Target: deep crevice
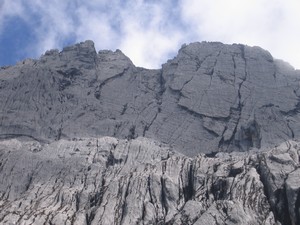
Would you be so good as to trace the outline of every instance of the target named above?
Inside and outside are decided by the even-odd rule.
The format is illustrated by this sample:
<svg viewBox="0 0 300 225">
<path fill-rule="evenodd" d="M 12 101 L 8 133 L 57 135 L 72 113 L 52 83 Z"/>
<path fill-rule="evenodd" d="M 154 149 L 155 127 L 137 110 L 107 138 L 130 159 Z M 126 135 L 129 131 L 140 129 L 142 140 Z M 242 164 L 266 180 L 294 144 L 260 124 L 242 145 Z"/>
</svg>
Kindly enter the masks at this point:
<svg viewBox="0 0 300 225">
<path fill-rule="evenodd" d="M 161 203 L 164 210 L 164 215 L 167 215 L 168 211 L 168 206 L 166 192 L 166 187 L 165 180 L 162 176 L 161 178 L 161 197 L 160 195 L 161 199 Z"/>
<path fill-rule="evenodd" d="M 295 215 L 296 218 L 295 219 L 295 224 L 299 224 L 300 222 L 300 210 L 299 212 L 300 208 L 300 190 L 298 190 L 297 197 L 295 204 L 295 209 L 294 207 Z"/>
<path fill-rule="evenodd" d="M 247 69 L 247 61 L 245 55 L 245 46 L 243 45 L 239 45 L 239 46 L 241 50 L 241 56 L 245 63 L 245 67 L 244 70 L 245 76 L 242 80 L 238 85 L 238 92 L 237 90 L 238 98 L 237 108 L 231 107 L 230 114 L 232 118 L 233 111 L 237 111 L 238 117 L 230 139 L 225 141 L 223 135 L 218 145 L 219 147 L 224 148 L 226 145 L 227 147 L 227 152 L 231 144 L 232 145 L 233 145 L 240 148 L 238 141 L 235 140 L 237 132 L 238 132 L 238 128 L 241 117 L 242 112 L 243 108 L 242 96 L 241 91 L 243 84 L 247 79 L 248 74 Z"/>
<path fill-rule="evenodd" d="M 163 76 L 163 70 L 161 70 L 158 77 L 159 89 L 158 93 L 157 93 L 156 97 L 158 105 L 161 105 L 162 103 L 162 97 L 164 93 L 166 90 L 166 81 Z"/>
<path fill-rule="evenodd" d="M 295 135 L 293 130 L 290 126 L 290 121 L 287 121 L 287 126 L 291 133 L 292 138 L 295 138 Z"/>
<path fill-rule="evenodd" d="M 86 221 L 86 225 L 91 225 L 93 220 L 95 216 L 95 214 L 94 210 L 90 210 L 92 211 L 90 213 L 86 213 L 86 217 L 85 215 Z"/>
<path fill-rule="evenodd" d="M 129 194 L 129 187 L 131 182 L 132 174 L 131 174 L 128 180 L 128 183 L 127 184 L 125 193 L 123 203 L 121 207 L 121 217 L 120 221 L 122 225 L 122 222 L 127 213 L 128 209 L 127 211 L 127 205 L 126 200 Z"/>
<path fill-rule="evenodd" d="M 192 164 L 191 163 L 189 168 L 188 175 L 188 182 L 187 186 L 183 187 L 184 196 L 185 202 L 186 202 L 192 199 L 194 195 L 194 169 Z"/>
<path fill-rule="evenodd" d="M 119 164 L 123 162 L 123 159 L 116 159 L 111 151 L 110 151 L 108 156 L 107 159 L 106 164 L 106 168 L 108 168 L 110 166 L 114 166 L 115 164 Z"/>
<path fill-rule="evenodd" d="M 149 124 L 145 125 L 143 132 L 143 137 L 145 137 L 146 133 L 152 125 L 156 119 L 159 113 L 160 113 L 159 108 L 158 109 L 158 110 L 153 118 Z"/>
<path fill-rule="evenodd" d="M 101 84 L 97 86 L 95 91 L 94 95 L 96 99 L 100 100 L 101 95 L 101 91 L 103 87 L 103 86 L 112 81 L 123 76 L 129 69 L 129 67 L 126 68 L 120 73 L 108 78 L 100 83 Z"/>
<path fill-rule="evenodd" d="M 270 193 L 271 190 L 268 189 L 269 183 L 267 176 L 270 176 L 270 171 L 265 172 L 264 173 L 262 168 L 266 166 L 261 164 L 266 163 L 264 158 L 265 157 L 261 155 L 259 159 L 259 163 L 257 166 L 256 170 L 259 175 L 261 183 L 263 184 L 263 187 L 264 193 L 267 199 L 276 221 L 278 221 L 282 224 L 287 225 L 292 225 L 289 212 L 288 206 L 288 202 L 286 194 L 286 190 L 285 185 L 284 185 L 273 192 Z"/>
<path fill-rule="evenodd" d="M 286 112 L 284 111 L 280 111 L 283 115 L 288 116 L 293 116 L 300 113 L 300 100 L 293 109 Z"/>
</svg>

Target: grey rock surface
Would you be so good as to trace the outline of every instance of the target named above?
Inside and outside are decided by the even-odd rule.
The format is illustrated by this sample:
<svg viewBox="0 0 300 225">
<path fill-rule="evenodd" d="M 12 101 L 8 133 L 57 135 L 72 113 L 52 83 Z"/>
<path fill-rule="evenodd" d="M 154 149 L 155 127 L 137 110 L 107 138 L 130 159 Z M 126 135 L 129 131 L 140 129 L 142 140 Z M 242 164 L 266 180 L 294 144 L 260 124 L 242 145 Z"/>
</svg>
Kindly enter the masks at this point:
<svg viewBox="0 0 300 225">
<path fill-rule="evenodd" d="M 0 142 L 0 224 L 88 224 L 200 224 L 299 224 L 299 192 L 300 188 L 299 171 L 300 142 L 287 142 L 271 150 L 263 152 L 231 153 L 219 153 L 214 157 L 209 157 L 203 154 L 193 158 L 188 157 L 174 151 L 169 147 L 158 142 L 141 137 L 130 140 L 123 140 L 109 137 L 72 140 L 63 140 L 55 141 L 50 144 L 42 144 L 33 140 L 8 139 Z"/>
<path fill-rule="evenodd" d="M 88 41 L 64 48 L 61 52 L 54 50 L 48 51 L 38 60 L 26 60 L 14 66 L 0 68 L 0 138 L 6 138 L 20 136 L 28 136 L 44 142 L 68 138 L 108 136 L 131 139 L 140 136 L 148 137 L 169 145 L 186 155 L 193 156 L 199 153 L 207 153 L 223 151 L 245 151 L 253 148 L 272 147 L 283 142 L 300 136 L 299 97 L 299 72 L 287 64 L 275 59 L 266 51 L 258 47 L 250 47 L 242 45 L 226 45 L 219 43 L 193 43 L 182 47 L 175 58 L 164 64 L 161 69 L 151 70 L 135 67 L 130 60 L 120 51 L 102 51 L 96 52 L 92 41 Z"/>
<path fill-rule="evenodd" d="M 47 51 L 39 60 L 26 60 L 14 66 L 0 67 L 0 224 L 44 225 L 149 224 L 194 224 L 295 225 L 300 224 L 300 141 L 299 89 L 300 73 L 284 62 L 273 58 L 270 53 L 258 47 L 250 47 L 238 44 L 230 45 L 202 42 L 182 46 L 175 58 L 163 64 L 161 69 L 153 70 L 136 67 L 119 49 L 114 52 L 107 50 L 96 52 L 92 41 L 86 41 L 63 49 Z"/>
</svg>

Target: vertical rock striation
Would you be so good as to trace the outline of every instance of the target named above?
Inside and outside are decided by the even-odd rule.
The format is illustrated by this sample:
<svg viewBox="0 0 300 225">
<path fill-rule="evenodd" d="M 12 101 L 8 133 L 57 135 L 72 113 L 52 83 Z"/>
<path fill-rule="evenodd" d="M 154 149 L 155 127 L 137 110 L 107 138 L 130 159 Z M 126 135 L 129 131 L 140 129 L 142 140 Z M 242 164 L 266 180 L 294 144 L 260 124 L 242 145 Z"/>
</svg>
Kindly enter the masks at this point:
<svg viewBox="0 0 300 225">
<path fill-rule="evenodd" d="M 0 224 L 167 224 L 299 224 L 299 164 L 300 144 L 296 142 L 287 142 L 267 152 L 231 153 L 218 153 L 214 158 L 201 154 L 193 158 L 179 154 L 166 146 L 145 138 L 139 138 L 132 140 L 122 140 L 110 137 L 92 138 L 69 141 L 61 140 L 42 145 L 36 141 L 11 139 L 0 142 L 1 155 L 0 160 L 0 210 Z"/>
</svg>

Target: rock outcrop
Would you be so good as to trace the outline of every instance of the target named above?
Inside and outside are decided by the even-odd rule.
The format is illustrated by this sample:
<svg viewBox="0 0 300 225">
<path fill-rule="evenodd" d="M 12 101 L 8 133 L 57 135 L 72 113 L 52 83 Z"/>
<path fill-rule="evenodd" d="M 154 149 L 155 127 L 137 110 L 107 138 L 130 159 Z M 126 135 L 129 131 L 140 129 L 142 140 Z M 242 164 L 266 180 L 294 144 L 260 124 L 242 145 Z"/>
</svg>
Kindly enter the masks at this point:
<svg viewBox="0 0 300 225">
<path fill-rule="evenodd" d="M 26 60 L 15 65 L 0 68 L 0 224 L 46 225 L 147 224 L 210 224 L 293 225 L 300 224 L 300 141 L 300 91 L 299 86 L 300 72 L 282 61 L 274 59 L 268 52 L 258 47 L 201 42 L 182 46 L 175 58 L 162 65 L 162 69 L 152 70 L 137 67 L 119 50 L 114 52 L 106 50 L 96 52 L 92 40 L 62 49 L 48 51 L 38 60 Z"/>
<path fill-rule="evenodd" d="M 75 140 L 61 140 L 46 144 L 42 144 L 36 141 L 11 139 L 0 142 L 0 179 L 0 224 L 75 224 L 79 225 L 106 224 L 193 224 L 258 224 L 299 224 L 299 192 L 300 188 L 299 171 L 300 144 L 296 142 L 287 142 L 267 152 L 227 153 L 219 153 L 214 157 L 201 154 L 193 158 L 188 157 L 174 151 L 169 147 L 148 139 L 140 137 L 132 140 L 122 140 L 111 137 L 104 137 Z"/>
<path fill-rule="evenodd" d="M 101 51 L 97 54 L 92 41 L 88 41 L 65 48 L 60 52 L 55 50 L 48 51 L 38 60 L 28 60 L 15 66 L 0 69 L 0 134 L 1 138 L 20 136 L 29 136 L 41 141 L 49 141 L 67 138 L 109 136 L 129 139 L 144 136 L 172 146 L 182 153 L 191 156 L 201 153 L 208 153 L 222 151 L 245 151 L 251 148 L 271 147 L 284 141 L 300 137 L 299 98 L 299 72 L 286 64 L 274 59 L 268 52 L 260 48 L 241 45 L 226 45 L 219 43 L 195 43 L 182 47 L 176 57 L 164 64 L 160 70 L 151 70 L 135 67 L 130 60 L 120 51 Z"/>
</svg>

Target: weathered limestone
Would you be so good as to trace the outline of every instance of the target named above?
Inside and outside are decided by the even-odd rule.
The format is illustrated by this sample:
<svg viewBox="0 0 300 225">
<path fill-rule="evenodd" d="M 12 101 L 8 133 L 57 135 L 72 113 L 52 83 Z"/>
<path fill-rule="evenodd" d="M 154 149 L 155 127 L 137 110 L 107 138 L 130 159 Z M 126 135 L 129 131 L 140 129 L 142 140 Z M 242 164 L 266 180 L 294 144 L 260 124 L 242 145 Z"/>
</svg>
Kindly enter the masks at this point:
<svg viewBox="0 0 300 225">
<path fill-rule="evenodd" d="M 191 156 L 200 153 L 209 153 L 219 151 L 245 151 L 252 148 L 271 147 L 286 140 L 299 137 L 299 72 L 280 61 L 276 60 L 266 51 L 257 47 L 250 47 L 242 45 L 225 45 L 221 43 L 193 43 L 182 47 L 175 58 L 163 65 L 161 70 L 149 70 L 135 67 L 130 60 L 120 51 L 102 51 L 96 53 L 93 42 L 87 41 L 65 48 L 61 52 L 54 50 L 48 51 L 38 60 L 28 60 L 15 66 L 0 69 L 0 133 L 1 137 L 28 136 L 45 141 L 59 140 L 61 138 L 111 136 L 122 138 L 134 138 L 141 136 L 151 138 L 172 146 L 182 153 Z"/>
<path fill-rule="evenodd" d="M 139 138 L 131 140 L 122 140 L 111 137 L 72 140 L 61 140 L 46 144 L 42 144 L 36 141 L 12 139 L 0 142 L 0 210 L 0 224 L 281 224 L 299 224 L 299 164 L 300 144 L 296 142 L 288 142 L 267 152 L 231 153 L 220 153 L 212 158 L 201 154 L 194 158 L 190 158 L 175 152 L 167 146 L 145 138 Z"/>
<path fill-rule="evenodd" d="M 299 72 L 286 63 L 275 59 L 266 51 L 258 47 L 201 42 L 182 46 L 175 58 L 162 65 L 162 69 L 152 70 L 135 67 L 128 57 L 118 50 L 114 52 L 107 50 L 96 52 L 92 40 L 62 49 L 48 51 L 38 60 L 26 60 L 14 66 L 0 68 L 0 224 L 64 224 L 85 225 L 108 224 L 234 224 L 295 225 L 300 223 L 300 172 L 299 168 L 300 150 L 299 138 L 300 134 L 299 91 Z"/>
</svg>

